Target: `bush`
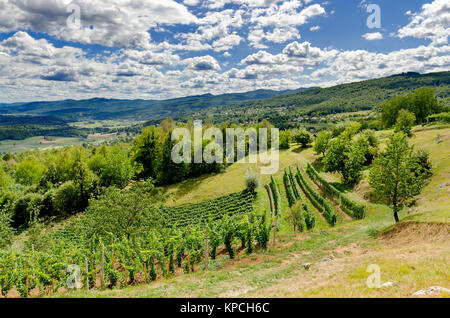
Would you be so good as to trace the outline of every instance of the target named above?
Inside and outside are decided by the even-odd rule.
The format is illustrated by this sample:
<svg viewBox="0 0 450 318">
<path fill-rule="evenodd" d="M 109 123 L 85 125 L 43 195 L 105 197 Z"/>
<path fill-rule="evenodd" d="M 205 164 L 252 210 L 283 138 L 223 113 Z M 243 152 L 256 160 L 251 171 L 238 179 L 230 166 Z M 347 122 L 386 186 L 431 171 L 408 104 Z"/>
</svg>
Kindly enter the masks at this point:
<svg viewBox="0 0 450 318">
<path fill-rule="evenodd" d="M 291 207 L 290 212 L 289 219 L 293 225 L 294 231 L 303 232 L 305 232 L 307 228 L 305 221 L 305 212 L 304 212 L 302 204 L 299 202 L 297 203 Z"/>
<path fill-rule="evenodd" d="M 414 114 L 406 110 L 402 109 L 403 110 L 400 110 L 396 121 L 395 130 L 397 132 L 402 132 L 409 136 L 411 136 L 411 129 L 415 123 L 416 122 L 416 118 Z"/>
<path fill-rule="evenodd" d="M 285 169 L 283 180 L 284 180 L 284 182 L 285 188 L 288 201 L 290 207 L 291 207 L 295 204 L 297 200 L 294 194 L 294 193 L 290 179 L 288 174 Z"/>
<path fill-rule="evenodd" d="M 281 198 L 277 182 L 273 176 L 271 176 L 271 181 L 270 185 L 273 195 L 274 202 L 275 208 L 275 215 L 279 217 L 281 217 Z"/>
<path fill-rule="evenodd" d="M 311 142 L 312 140 L 311 134 L 305 130 L 299 130 L 294 133 L 293 138 L 294 142 L 295 142 L 302 145 L 303 148 L 307 147 Z"/>
<path fill-rule="evenodd" d="M 41 207 L 42 199 L 42 195 L 35 193 L 30 193 L 21 197 L 15 201 L 13 209 L 13 223 L 14 227 L 18 228 L 22 226 L 23 227 L 27 227 L 32 221 L 38 218 Z"/>
<path fill-rule="evenodd" d="M 77 189 L 72 181 L 68 181 L 61 185 L 56 191 L 54 198 L 54 204 L 59 213 L 64 214 L 66 213 L 71 214 L 78 212 L 78 208 L 80 198 L 80 194 L 79 194 Z"/>
<path fill-rule="evenodd" d="M 246 187 L 250 192 L 255 194 L 256 193 L 256 189 L 260 186 L 260 180 L 258 175 L 252 171 L 250 171 L 252 170 L 248 171 L 245 177 L 245 181 Z"/>
<path fill-rule="evenodd" d="M 6 213 L 4 211 L 0 210 L 0 249 L 6 248 L 7 247 L 12 243 L 14 236 L 14 230 L 11 226 L 11 220 L 10 216 Z"/>
<path fill-rule="evenodd" d="M 288 149 L 290 148 L 291 138 L 291 131 L 289 130 L 284 130 L 286 131 L 281 131 L 279 137 L 280 138 L 279 147 L 281 149 Z"/>
</svg>

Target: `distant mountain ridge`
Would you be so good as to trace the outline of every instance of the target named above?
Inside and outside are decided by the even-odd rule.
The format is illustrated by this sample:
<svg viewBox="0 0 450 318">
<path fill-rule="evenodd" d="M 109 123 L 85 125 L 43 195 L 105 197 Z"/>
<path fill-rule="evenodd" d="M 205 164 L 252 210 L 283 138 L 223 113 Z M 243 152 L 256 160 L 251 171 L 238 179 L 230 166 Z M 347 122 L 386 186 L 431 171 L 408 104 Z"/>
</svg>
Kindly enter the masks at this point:
<svg viewBox="0 0 450 318">
<path fill-rule="evenodd" d="M 102 120 L 107 119 L 133 119 L 141 121 L 160 119 L 168 117 L 179 117 L 197 111 L 214 106 L 223 106 L 241 102 L 263 99 L 301 92 L 311 88 L 300 88 L 295 90 L 286 90 L 282 91 L 266 90 L 262 89 L 243 93 L 233 93 L 218 95 L 207 94 L 164 100 L 144 100 L 140 99 L 132 100 L 99 98 L 95 98 L 83 100 L 76 100 L 70 99 L 58 101 L 41 101 L 20 103 L 4 104 L 0 104 L 0 112 L 2 115 L 39 116 L 49 116 L 58 117 L 63 119 L 76 121 L 88 119 Z"/>
</svg>

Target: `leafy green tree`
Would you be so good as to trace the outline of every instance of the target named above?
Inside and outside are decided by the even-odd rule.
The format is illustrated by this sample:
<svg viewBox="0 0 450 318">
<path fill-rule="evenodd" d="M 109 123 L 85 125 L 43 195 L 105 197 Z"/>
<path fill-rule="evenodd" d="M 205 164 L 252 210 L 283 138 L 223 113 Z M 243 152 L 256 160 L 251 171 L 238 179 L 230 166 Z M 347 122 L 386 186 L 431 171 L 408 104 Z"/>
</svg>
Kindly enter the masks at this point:
<svg viewBox="0 0 450 318">
<path fill-rule="evenodd" d="M 40 212 L 42 200 L 42 195 L 35 193 L 30 193 L 21 196 L 14 202 L 12 218 L 13 222 L 13 226 L 16 228 L 20 227 L 25 228 L 32 222 L 38 218 Z"/>
<path fill-rule="evenodd" d="M 361 172 L 363 168 L 363 164 L 365 163 L 366 159 L 365 155 L 368 150 L 368 144 L 364 138 L 359 138 L 351 144 L 351 146 L 346 154 L 346 158 L 344 164 L 344 170 L 341 172 L 343 176 L 345 183 L 349 184 L 353 184 L 357 182 L 361 177 Z"/>
<path fill-rule="evenodd" d="M 426 122 L 426 118 L 430 115 L 438 113 L 442 110 L 435 96 L 435 89 L 431 87 L 423 87 L 418 89 L 409 96 L 410 100 L 410 108 L 407 109 L 412 112 L 415 116 L 418 123 L 422 123 Z"/>
<path fill-rule="evenodd" d="M 314 142 L 314 144 L 313 148 L 317 155 L 318 154 L 322 154 L 323 157 L 325 157 L 326 152 L 328 148 L 329 143 L 332 138 L 332 133 L 326 130 L 324 130 L 319 132 Z"/>
<path fill-rule="evenodd" d="M 1 166 L 0 167 L 0 190 L 3 190 L 8 188 L 8 187 L 11 183 L 11 179 L 7 173 L 3 170 Z"/>
<path fill-rule="evenodd" d="M 79 211 L 78 206 L 80 205 L 79 201 L 80 197 L 78 190 L 73 181 L 67 181 L 58 188 L 55 193 L 54 198 L 54 205 L 57 210 L 62 214 L 66 213 L 71 214 L 75 213 Z"/>
<path fill-rule="evenodd" d="M 28 186 L 38 183 L 42 177 L 44 172 L 44 169 L 40 163 L 40 162 L 34 159 L 28 159 L 30 160 L 25 160 L 20 163 L 16 166 L 15 174 L 15 178 L 16 182 Z"/>
<path fill-rule="evenodd" d="M 402 132 L 409 136 L 411 135 L 411 130 L 416 121 L 416 118 L 414 114 L 404 109 L 403 109 L 399 111 L 395 127 L 395 132 Z"/>
<path fill-rule="evenodd" d="M 324 158 L 323 162 L 325 171 L 330 172 L 340 172 L 344 171 L 345 167 L 345 162 L 347 159 L 347 157 L 349 142 L 341 138 L 336 138 L 331 140 L 329 144 L 328 150 Z"/>
<path fill-rule="evenodd" d="M 409 147 L 407 136 L 402 133 L 396 133 L 390 137 L 386 150 L 380 157 L 376 159 L 370 173 L 370 184 L 376 193 L 382 197 L 389 205 L 393 207 L 395 221 L 399 223 L 399 218 L 398 213 L 408 201 L 420 193 L 425 184 L 425 174 L 421 172 L 420 166 L 414 157 L 412 147 Z"/>
<path fill-rule="evenodd" d="M 279 135 L 280 140 L 279 145 L 280 149 L 288 149 L 290 148 L 291 138 L 291 131 L 289 130 L 283 130 L 285 131 L 281 131 Z"/>
<path fill-rule="evenodd" d="M 140 136 L 136 137 L 132 146 L 131 153 L 132 159 L 140 165 L 140 169 L 138 171 L 139 177 L 146 179 L 149 178 L 157 179 L 160 169 L 162 153 L 163 134 L 155 126 L 151 126 L 145 128 Z"/>
<path fill-rule="evenodd" d="M 426 122 L 427 117 L 433 114 L 439 113 L 443 109 L 435 97 L 434 88 L 428 87 L 423 87 L 406 96 L 398 96 L 384 102 L 381 107 L 381 120 L 384 127 L 389 128 L 395 125 L 400 112 L 402 109 L 407 110 L 415 115 L 415 121 L 420 124 Z"/>
<path fill-rule="evenodd" d="M 150 184 L 146 182 L 140 182 L 135 184 L 129 189 L 118 189 L 114 187 L 108 188 L 98 199 L 92 200 L 82 221 L 87 235 L 91 236 L 95 234 L 99 236 L 108 237 L 112 233 L 118 237 L 125 237 L 130 238 L 145 235 L 152 229 L 159 228 L 164 221 L 161 218 L 161 214 L 156 205 L 156 201 L 160 199 L 160 195 L 156 195 L 154 187 Z"/>
<path fill-rule="evenodd" d="M 183 162 L 178 164 L 172 161 L 172 148 L 176 145 L 177 141 L 173 141 L 170 133 L 166 135 L 163 145 L 162 154 L 162 159 L 160 168 L 161 170 L 158 181 L 158 184 L 166 185 L 175 183 L 184 180 L 188 175 L 190 171 L 190 167 L 188 163 Z M 202 163 L 198 166 L 204 168 L 205 164 Z M 199 172 L 199 175 L 203 174 L 203 172 Z"/>
<path fill-rule="evenodd" d="M 307 147 L 312 141 L 312 139 L 311 135 L 308 131 L 304 130 L 299 130 L 294 133 L 293 138 L 294 142 L 295 142 L 302 145 L 303 148 Z"/>
<path fill-rule="evenodd" d="M 258 175 L 252 170 L 248 170 L 245 176 L 245 181 L 246 187 L 251 193 L 256 194 L 257 189 L 260 185 L 260 179 Z"/>
<path fill-rule="evenodd" d="M 11 226 L 11 218 L 9 214 L 4 211 L 0 210 L 0 249 L 2 249 L 8 246 L 12 243 L 14 236 L 14 230 Z"/>
<path fill-rule="evenodd" d="M 402 109 L 411 109 L 410 103 L 410 99 L 406 96 L 398 96 L 384 102 L 381 107 L 381 121 L 384 128 L 389 128 L 395 125 L 398 115 L 399 111 Z"/>
<path fill-rule="evenodd" d="M 340 172 L 342 175 L 345 183 L 352 184 L 358 181 L 360 177 L 364 162 L 366 161 L 365 154 L 367 151 L 367 142 L 362 138 L 358 138 L 355 140 L 349 139 L 350 131 L 349 129 L 347 134 L 342 134 L 341 136 L 330 141 L 328 150 L 323 160 L 324 168 L 326 172 Z"/>
<path fill-rule="evenodd" d="M 130 182 L 134 174 L 134 169 L 130 158 L 127 151 L 123 145 L 117 145 L 107 148 L 106 147 L 99 149 L 93 157 L 89 159 L 88 165 L 90 169 L 99 176 L 101 185 L 108 187 L 113 185 L 122 188 Z"/>
</svg>

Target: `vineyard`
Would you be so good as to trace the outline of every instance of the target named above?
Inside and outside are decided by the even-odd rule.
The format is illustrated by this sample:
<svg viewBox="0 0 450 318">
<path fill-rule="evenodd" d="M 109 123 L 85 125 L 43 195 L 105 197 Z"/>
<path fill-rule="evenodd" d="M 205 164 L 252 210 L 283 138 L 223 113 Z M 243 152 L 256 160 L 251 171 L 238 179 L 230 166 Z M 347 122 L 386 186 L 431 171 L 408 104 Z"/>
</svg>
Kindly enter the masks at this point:
<svg viewBox="0 0 450 318">
<path fill-rule="evenodd" d="M 313 180 L 319 184 L 325 191 L 328 194 L 334 198 L 339 200 L 340 206 L 342 210 L 355 219 L 363 219 L 365 216 L 365 206 L 362 205 L 355 202 L 349 198 L 343 193 L 338 190 L 324 179 L 320 175 L 314 168 L 309 162 L 306 171 L 311 178 Z"/>
<path fill-rule="evenodd" d="M 234 257 L 237 244 L 250 255 L 256 248 L 255 241 L 261 249 L 266 249 L 272 227 L 271 220 L 264 215 L 252 213 L 255 196 L 252 192 L 245 190 L 241 192 L 196 204 L 162 209 L 166 223 L 173 226 L 152 231 L 145 237 L 134 238 L 118 237 L 112 234 L 108 237 L 94 236 L 88 239 L 79 234 L 75 225 L 69 225 L 50 234 L 47 238 L 54 244 L 48 252 L 36 251 L 33 245 L 30 252 L 22 253 L 0 252 L 0 295 L 5 296 L 14 289 L 22 297 L 33 295 L 47 295 L 57 292 L 62 288 L 81 288 L 90 289 L 123 288 L 153 281 L 159 277 L 169 277 L 176 274 L 177 268 L 186 274 L 194 271 L 203 261 L 206 267 L 208 258 L 216 259 L 218 246 L 224 245 L 230 257 Z"/>
<path fill-rule="evenodd" d="M 195 204 L 186 205 L 178 207 L 166 207 L 162 208 L 162 211 L 166 216 L 168 224 L 176 224 L 179 226 L 186 226 L 197 223 L 207 223 L 211 217 L 214 221 L 222 219 L 225 215 L 230 216 L 244 214 L 251 212 L 253 209 L 253 203 L 255 196 L 248 189 L 241 192 L 235 193 L 215 199 Z"/>
<path fill-rule="evenodd" d="M 311 185 L 305 176 L 301 171 L 299 167 L 297 167 L 297 171 L 296 178 L 298 183 L 304 192 L 311 202 L 322 214 L 326 220 L 331 226 L 335 226 L 337 222 L 337 218 L 335 209 L 331 203 L 324 197 L 315 190 Z"/>
</svg>

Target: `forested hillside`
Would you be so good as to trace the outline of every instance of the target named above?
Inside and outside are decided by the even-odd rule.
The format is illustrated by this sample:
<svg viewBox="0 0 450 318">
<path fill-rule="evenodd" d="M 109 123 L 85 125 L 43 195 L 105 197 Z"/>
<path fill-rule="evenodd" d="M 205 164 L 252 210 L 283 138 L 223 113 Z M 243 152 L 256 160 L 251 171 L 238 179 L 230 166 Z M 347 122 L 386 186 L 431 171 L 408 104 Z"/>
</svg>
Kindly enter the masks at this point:
<svg viewBox="0 0 450 318">
<path fill-rule="evenodd" d="M 306 90 L 302 88 L 295 90 L 276 91 L 270 90 L 259 90 L 242 93 L 215 95 L 209 94 L 165 100 L 121 100 L 115 99 L 97 98 L 86 100 L 74 100 L 70 99 L 62 101 L 44 102 L 17 103 L 11 104 L 0 104 L 0 112 L 4 114 L 11 114 L 53 116 L 64 118 L 73 121 L 81 121 L 87 119 L 103 120 L 110 119 L 127 119 L 140 120 L 160 119 L 168 117 L 176 117 L 181 116 L 206 108 L 213 106 L 221 106 L 243 101 L 258 99 L 262 99 Z"/>
<path fill-rule="evenodd" d="M 187 117 L 185 119 L 211 119 L 215 122 L 228 121 L 242 123 L 249 121 L 257 121 L 265 118 L 281 129 L 289 121 L 301 115 L 306 116 L 319 116 L 365 110 L 371 110 L 379 108 L 384 101 L 396 96 L 406 94 L 425 86 L 434 87 L 436 96 L 441 103 L 450 105 L 450 72 L 425 74 L 409 73 L 383 78 L 335 86 L 328 88 L 316 88 L 301 93 L 285 95 L 262 100 L 249 101 L 228 106 L 224 108 L 210 108 Z"/>
</svg>

